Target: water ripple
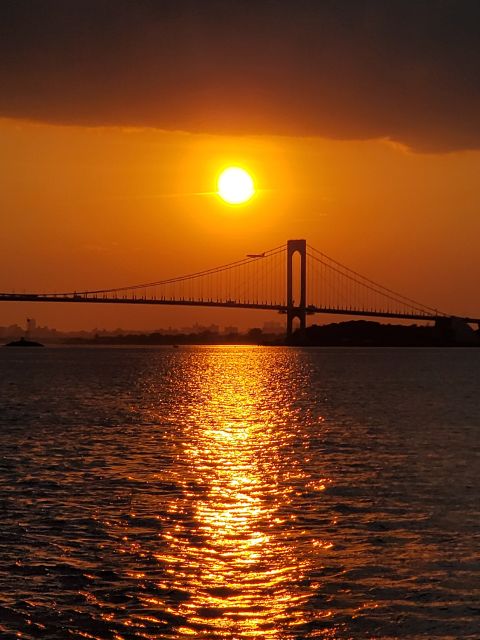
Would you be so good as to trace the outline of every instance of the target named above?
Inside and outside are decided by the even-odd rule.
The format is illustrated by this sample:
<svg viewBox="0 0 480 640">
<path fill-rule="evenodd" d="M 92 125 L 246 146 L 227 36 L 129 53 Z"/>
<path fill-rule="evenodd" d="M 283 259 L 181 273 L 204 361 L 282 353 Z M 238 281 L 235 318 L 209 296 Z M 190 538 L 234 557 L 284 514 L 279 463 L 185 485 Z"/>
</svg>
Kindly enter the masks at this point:
<svg viewBox="0 0 480 640">
<path fill-rule="evenodd" d="M 3 639 L 178 639 L 191 637 L 226 640 L 254 639 L 277 640 L 321 638 L 327 640 L 417 638 L 444 640 L 478 638 L 480 625 L 479 542 L 479 445 L 480 407 L 476 401 L 480 354 L 477 350 L 272 349 L 231 347 L 170 349 L 44 349 L 40 353 L 5 350 L 0 354 L 0 503 L 0 634 Z"/>
</svg>

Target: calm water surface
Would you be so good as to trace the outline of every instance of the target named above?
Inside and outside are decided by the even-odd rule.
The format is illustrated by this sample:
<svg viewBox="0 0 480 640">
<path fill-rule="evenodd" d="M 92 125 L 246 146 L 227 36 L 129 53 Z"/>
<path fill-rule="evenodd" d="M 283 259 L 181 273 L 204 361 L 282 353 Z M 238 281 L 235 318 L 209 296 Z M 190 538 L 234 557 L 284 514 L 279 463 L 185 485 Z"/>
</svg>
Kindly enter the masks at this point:
<svg viewBox="0 0 480 640">
<path fill-rule="evenodd" d="M 480 350 L 298 349 L 244 347 L 209 347 L 170 349 L 1 349 L 0 359 L 0 638 L 103 639 L 307 639 L 480 638 L 480 564 L 479 523 L 480 497 Z"/>
</svg>

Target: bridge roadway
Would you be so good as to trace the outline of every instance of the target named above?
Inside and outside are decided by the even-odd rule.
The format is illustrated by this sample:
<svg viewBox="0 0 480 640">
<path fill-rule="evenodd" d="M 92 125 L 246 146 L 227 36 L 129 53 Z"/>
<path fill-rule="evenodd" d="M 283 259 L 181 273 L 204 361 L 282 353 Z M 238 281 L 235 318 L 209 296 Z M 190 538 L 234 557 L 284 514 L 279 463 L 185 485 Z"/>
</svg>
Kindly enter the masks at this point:
<svg viewBox="0 0 480 640">
<path fill-rule="evenodd" d="M 260 310 L 272 310 L 284 314 L 288 312 L 287 305 L 267 303 L 241 302 L 230 300 L 223 301 L 213 300 L 170 299 L 137 297 L 102 297 L 77 295 L 18 293 L 0 293 L 0 302 L 35 302 L 60 303 L 122 304 L 207 307 L 214 308 L 234 308 Z M 399 319 L 426 321 L 435 321 L 449 318 L 457 319 L 470 324 L 477 324 L 480 328 L 480 319 L 476 318 L 456 316 L 450 316 L 443 314 L 434 315 L 383 311 L 348 308 L 317 307 L 309 304 L 305 309 L 306 315 L 321 314 L 354 316 L 363 317 Z M 302 309 L 295 306 L 296 311 Z"/>
</svg>

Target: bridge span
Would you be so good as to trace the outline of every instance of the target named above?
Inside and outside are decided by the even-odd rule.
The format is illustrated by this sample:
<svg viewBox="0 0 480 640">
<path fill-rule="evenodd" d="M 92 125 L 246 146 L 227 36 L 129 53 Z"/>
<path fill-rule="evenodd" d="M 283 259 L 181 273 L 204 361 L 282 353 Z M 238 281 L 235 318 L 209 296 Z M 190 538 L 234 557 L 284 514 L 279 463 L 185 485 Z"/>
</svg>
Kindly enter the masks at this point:
<svg viewBox="0 0 480 640">
<path fill-rule="evenodd" d="M 9 302 L 90 304 L 180 306 L 237 309 L 270 310 L 286 315 L 287 335 L 292 335 L 294 320 L 298 318 L 300 330 L 305 329 L 307 316 L 317 314 L 341 315 L 359 317 L 441 322 L 452 320 L 480 326 L 480 319 L 449 314 L 425 305 L 390 289 L 362 275 L 309 246 L 305 240 L 289 240 L 285 245 L 257 254 L 250 254 L 238 261 L 196 273 L 144 283 L 112 288 L 54 293 L 26 293 L 0 292 L 0 302 Z"/>
</svg>

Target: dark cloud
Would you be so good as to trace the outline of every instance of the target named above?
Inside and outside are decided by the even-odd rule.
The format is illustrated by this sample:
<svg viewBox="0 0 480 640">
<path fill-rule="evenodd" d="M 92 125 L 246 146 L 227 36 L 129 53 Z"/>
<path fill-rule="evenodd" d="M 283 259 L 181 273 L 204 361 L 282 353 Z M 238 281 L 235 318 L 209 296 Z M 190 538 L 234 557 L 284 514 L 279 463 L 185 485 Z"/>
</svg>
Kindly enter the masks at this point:
<svg viewBox="0 0 480 640">
<path fill-rule="evenodd" d="M 262 133 L 353 138 L 387 137 L 421 150 L 437 151 L 480 148 L 480 0 L 177 0 L 0 0 L 0 115 L 35 119 L 51 122 L 96 125 L 134 125 L 217 133 Z"/>
</svg>

